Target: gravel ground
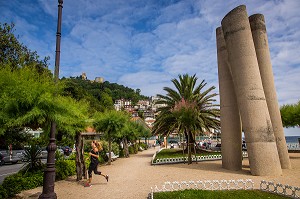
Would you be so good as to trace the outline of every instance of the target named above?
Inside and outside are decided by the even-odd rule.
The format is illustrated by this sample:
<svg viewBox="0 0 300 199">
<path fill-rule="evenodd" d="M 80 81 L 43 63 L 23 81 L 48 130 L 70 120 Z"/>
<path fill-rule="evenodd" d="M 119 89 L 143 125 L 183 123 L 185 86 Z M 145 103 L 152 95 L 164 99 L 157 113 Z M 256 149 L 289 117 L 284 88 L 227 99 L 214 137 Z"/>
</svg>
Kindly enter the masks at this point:
<svg viewBox="0 0 300 199">
<path fill-rule="evenodd" d="M 150 191 L 155 185 L 161 186 L 164 182 L 168 181 L 213 180 L 248 179 L 252 179 L 255 183 L 255 188 L 259 188 L 259 184 L 261 180 L 273 181 L 279 183 L 300 187 L 300 153 L 289 153 L 293 168 L 289 170 L 283 170 L 283 176 L 252 176 L 250 173 L 248 158 L 243 160 L 243 169 L 240 171 L 231 171 L 223 169 L 221 165 L 221 161 L 211 161 L 195 163 L 190 165 L 184 164 L 161 165 L 151 166 L 150 162 L 153 155 L 158 148 L 157 146 L 156 149 L 148 149 L 135 155 L 131 155 L 130 158 L 120 158 L 112 163 L 112 165 L 102 166 L 97 169 L 110 176 L 108 184 L 103 176 L 93 176 L 92 187 L 83 187 L 84 181 L 77 182 L 73 176 L 67 180 L 58 182 L 55 183 L 55 191 L 58 198 L 65 199 L 71 198 L 74 199 L 80 199 L 84 198 L 89 199 L 99 198 L 114 199 L 123 199 L 130 198 L 145 199 Z M 28 198 L 33 199 L 38 198 L 42 191 L 42 186 L 35 189 L 22 192 L 19 196 L 22 198 Z"/>
</svg>

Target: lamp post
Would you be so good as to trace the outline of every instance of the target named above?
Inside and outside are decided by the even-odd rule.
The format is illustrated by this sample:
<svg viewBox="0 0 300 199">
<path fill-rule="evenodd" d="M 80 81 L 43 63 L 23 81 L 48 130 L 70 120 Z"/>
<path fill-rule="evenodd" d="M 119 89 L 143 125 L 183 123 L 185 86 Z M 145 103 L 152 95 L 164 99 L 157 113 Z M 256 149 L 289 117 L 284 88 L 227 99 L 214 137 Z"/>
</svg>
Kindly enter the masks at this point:
<svg viewBox="0 0 300 199">
<path fill-rule="evenodd" d="M 54 192 L 55 174 L 55 152 L 57 147 L 55 143 L 56 123 L 55 121 L 51 121 L 50 138 L 49 144 L 47 147 L 48 154 L 47 157 L 47 166 L 45 170 L 44 169 L 43 187 L 43 191 L 42 193 L 39 197 L 39 199 L 56 199 L 57 197 L 56 193 Z M 63 0 L 58 0 L 58 20 L 57 24 L 56 43 L 55 65 L 54 78 L 55 83 L 57 83 L 59 78 L 59 73 L 60 53 L 61 31 L 62 7 L 63 9 Z"/>
</svg>

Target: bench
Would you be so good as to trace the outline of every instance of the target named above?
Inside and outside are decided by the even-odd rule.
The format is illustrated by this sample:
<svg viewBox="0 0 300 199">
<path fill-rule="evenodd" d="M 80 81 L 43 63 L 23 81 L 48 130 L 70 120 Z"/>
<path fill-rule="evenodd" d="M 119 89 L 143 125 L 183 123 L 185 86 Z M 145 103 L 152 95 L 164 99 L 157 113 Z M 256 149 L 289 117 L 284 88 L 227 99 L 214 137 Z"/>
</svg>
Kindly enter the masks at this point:
<svg viewBox="0 0 300 199">
<path fill-rule="evenodd" d="M 116 160 L 119 156 L 120 155 L 115 155 L 114 152 L 111 152 L 111 159 L 112 161 Z M 106 153 L 106 154 L 109 159 L 109 153 Z"/>
</svg>

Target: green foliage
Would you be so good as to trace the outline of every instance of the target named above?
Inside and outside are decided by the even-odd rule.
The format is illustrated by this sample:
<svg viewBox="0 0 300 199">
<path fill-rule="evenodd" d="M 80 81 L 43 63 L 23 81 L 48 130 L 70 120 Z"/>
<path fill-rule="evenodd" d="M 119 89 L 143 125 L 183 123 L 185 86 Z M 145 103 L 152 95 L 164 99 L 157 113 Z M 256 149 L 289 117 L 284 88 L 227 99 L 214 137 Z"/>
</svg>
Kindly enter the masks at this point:
<svg viewBox="0 0 300 199">
<path fill-rule="evenodd" d="M 64 159 L 64 154 L 62 153 L 58 150 L 56 150 L 55 153 L 55 159 L 56 161 L 60 160 L 64 160 L 65 158 Z M 68 158 L 69 160 L 71 159 L 69 158 Z"/>
<path fill-rule="evenodd" d="M 39 75 L 35 70 L 26 68 L 22 68 L 16 71 L 11 71 L 8 67 L 0 68 L 0 104 L 2 108 L 0 111 L 0 124 L 2 124 L 1 131 L 13 128 L 31 127 L 32 129 L 36 129 L 44 123 L 52 109 L 54 105 L 53 94 L 55 90 L 55 86 L 52 79 L 45 75 Z"/>
<path fill-rule="evenodd" d="M 37 171 L 39 172 L 33 172 L 35 173 L 28 172 L 25 174 L 20 173 L 20 172 L 9 176 L 5 178 L 2 185 L 6 192 L 9 197 L 13 196 L 18 193 L 19 193 L 24 190 L 27 190 L 35 188 L 43 185 L 43 172 L 41 171 Z"/>
<path fill-rule="evenodd" d="M 8 198 L 8 194 L 5 188 L 1 185 L 0 186 L 0 198 L 3 199 Z"/>
<path fill-rule="evenodd" d="M 129 154 L 135 154 L 135 150 L 133 145 L 128 147 Z"/>
<path fill-rule="evenodd" d="M 159 109 L 160 113 L 156 119 L 152 131 L 153 134 L 160 134 L 164 136 L 167 136 L 174 131 L 180 133 L 184 133 L 189 143 L 194 143 L 196 134 L 198 133 L 203 134 L 211 129 L 220 129 L 220 114 L 219 105 L 213 104 L 216 100 L 213 98 L 218 95 L 215 93 L 209 94 L 216 88 L 213 86 L 203 91 L 203 89 L 207 84 L 204 80 L 196 87 L 197 79 L 196 75 L 190 76 L 187 74 L 184 75 L 179 75 L 179 79 L 173 79 L 172 82 L 176 89 L 165 87 L 166 95 L 157 95 L 162 99 L 156 103 L 159 104 L 167 104 Z M 189 144 L 189 163 L 191 163 L 191 145 Z"/>
<path fill-rule="evenodd" d="M 14 196 L 14 195 L 19 193 L 24 190 L 34 189 L 35 188 L 43 185 L 43 177 L 44 173 L 41 169 L 37 169 L 37 170 L 30 172 L 24 172 L 24 169 L 19 172 L 15 174 L 13 174 L 5 178 L 2 185 L 0 185 L 0 198 L 5 198 Z M 69 176 L 75 175 L 76 174 L 76 170 L 75 161 L 73 160 L 57 160 L 55 164 L 56 168 L 56 180 L 61 180 L 65 179 Z"/>
<path fill-rule="evenodd" d="M 271 193 L 259 191 L 260 190 L 232 190 L 220 191 L 216 190 L 212 191 L 206 190 L 185 190 L 183 191 L 162 192 L 160 192 L 154 193 L 154 199 L 167 199 L 172 198 L 172 199 L 193 198 L 208 198 L 221 199 L 225 198 L 236 199 L 249 199 L 253 198 L 254 199 L 259 198 L 263 199 L 272 198 L 276 199 L 287 198 L 287 197 L 282 196 Z"/>
<path fill-rule="evenodd" d="M 125 157 L 124 149 L 119 149 L 119 158 L 121 158 Z"/>
<path fill-rule="evenodd" d="M 112 142 L 112 150 L 116 156 L 117 155 L 118 155 L 120 150 L 119 148 L 119 144 L 115 142 Z M 103 148 L 103 152 L 107 153 L 109 152 L 108 143 L 107 141 L 101 141 L 102 146 Z"/>
<path fill-rule="evenodd" d="M 52 73 L 48 69 L 47 70 L 49 57 L 45 57 L 42 61 L 39 57 L 36 51 L 32 52 L 28 48 L 18 41 L 18 39 L 14 34 L 15 29 L 14 28 L 14 24 L 6 24 L 8 23 L 1 24 L 0 22 L 0 68 L 4 65 L 9 65 L 10 69 L 15 70 L 21 67 L 28 67 L 36 69 L 40 74 L 45 72 L 49 75 Z"/>
<path fill-rule="evenodd" d="M 24 151 L 24 162 L 27 162 L 24 165 L 24 170 L 27 171 L 31 171 L 40 170 L 43 166 L 43 165 L 40 158 L 41 152 L 41 150 L 39 146 L 32 144 L 30 146 L 25 148 Z"/>
<path fill-rule="evenodd" d="M 69 176 L 75 175 L 76 173 L 76 165 L 74 160 L 56 160 L 55 166 L 56 168 L 56 181 L 59 180 L 63 180 L 67 178 Z"/>
<path fill-rule="evenodd" d="M 95 120 L 93 124 L 93 125 L 98 132 L 104 132 L 104 137 L 108 140 L 115 138 L 117 138 L 122 130 L 125 126 L 126 122 L 130 121 L 128 115 L 124 114 L 123 112 L 119 112 L 114 110 L 111 111 L 108 111 L 104 113 L 96 114 L 95 116 Z"/>
<path fill-rule="evenodd" d="M 76 153 L 74 152 L 73 154 L 72 152 L 68 158 L 68 160 L 76 160 Z"/>
<path fill-rule="evenodd" d="M 22 149 L 33 139 L 31 134 L 27 133 L 24 132 L 24 129 L 16 128 L 12 129 L 8 129 L 4 134 L 0 136 L 0 140 L 3 142 L 0 142 L 0 148 L 5 149 L 7 149 L 10 144 L 12 144 L 12 148 L 15 149 Z"/>
<path fill-rule="evenodd" d="M 64 90 L 63 95 L 70 96 L 78 100 L 84 99 L 90 103 L 90 108 L 89 112 L 94 113 L 95 111 L 102 112 L 106 110 L 112 110 L 114 109 L 113 105 L 115 100 L 120 99 L 131 99 L 133 104 L 136 104 L 138 100 L 144 100 L 149 98 L 140 94 L 140 91 L 136 92 L 132 89 L 127 87 L 106 81 L 102 83 L 87 81 L 89 80 L 83 80 L 79 77 L 74 78 L 73 76 L 69 78 L 64 78 L 62 79 L 65 85 L 66 85 Z"/>
<path fill-rule="evenodd" d="M 282 122 L 284 127 L 293 127 L 300 126 L 300 100 L 298 103 L 294 104 L 290 104 L 281 106 L 280 110 L 281 114 Z"/>
<path fill-rule="evenodd" d="M 144 149 L 148 149 L 148 145 L 145 143 L 139 143 L 139 146 L 143 148 Z"/>
<path fill-rule="evenodd" d="M 29 127 L 33 129 L 36 129 L 40 127 L 44 130 L 44 136 L 47 136 L 50 130 L 50 121 L 56 121 L 58 132 L 68 138 L 86 127 L 86 123 L 88 107 L 88 103 L 85 101 L 77 101 L 69 97 L 65 97 L 54 94 L 59 92 L 61 84 L 58 87 L 54 85 L 53 79 L 45 75 L 41 75 L 32 69 L 22 68 L 13 72 L 11 72 L 8 67 L 0 69 L 0 105 L 2 108 L 0 111 L 0 133 L 10 133 L 10 129 Z"/>
</svg>

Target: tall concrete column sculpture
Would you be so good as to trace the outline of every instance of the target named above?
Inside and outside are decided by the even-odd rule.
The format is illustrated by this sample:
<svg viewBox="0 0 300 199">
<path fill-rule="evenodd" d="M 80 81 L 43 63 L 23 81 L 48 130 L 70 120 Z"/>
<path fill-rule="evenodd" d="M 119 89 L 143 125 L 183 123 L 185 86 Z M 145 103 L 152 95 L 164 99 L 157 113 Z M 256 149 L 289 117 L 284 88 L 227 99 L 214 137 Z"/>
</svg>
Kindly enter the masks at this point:
<svg viewBox="0 0 300 199">
<path fill-rule="evenodd" d="M 249 17 L 249 20 L 256 52 L 257 59 L 260 71 L 262 82 L 270 116 L 276 141 L 279 157 L 282 169 L 288 169 L 292 167 L 290 162 L 283 129 L 280 111 L 278 103 L 274 81 L 271 61 L 267 35 L 266 31 L 266 27 L 264 17 L 262 14 L 256 14 Z"/>
<path fill-rule="evenodd" d="M 218 65 L 219 88 L 220 96 L 220 119 L 221 123 L 222 155 L 222 167 L 226 169 L 233 170 L 242 170 L 242 141 L 241 135 L 242 133 L 241 124 L 237 101 L 232 78 L 229 66 L 228 59 L 228 55 L 224 38 L 223 33 L 221 27 L 216 28 L 217 53 Z"/>
<path fill-rule="evenodd" d="M 254 175 L 264 176 L 262 175 L 281 175 L 282 173 L 271 121 L 269 114 L 261 79 L 254 45 L 246 8 L 246 6 L 242 5 L 229 12 L 223 19 L 221 23 L 228 54 L 228 59 L 230 64 L 240 113 L 246 140 L 251 173 Z"/>
</svg>

